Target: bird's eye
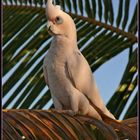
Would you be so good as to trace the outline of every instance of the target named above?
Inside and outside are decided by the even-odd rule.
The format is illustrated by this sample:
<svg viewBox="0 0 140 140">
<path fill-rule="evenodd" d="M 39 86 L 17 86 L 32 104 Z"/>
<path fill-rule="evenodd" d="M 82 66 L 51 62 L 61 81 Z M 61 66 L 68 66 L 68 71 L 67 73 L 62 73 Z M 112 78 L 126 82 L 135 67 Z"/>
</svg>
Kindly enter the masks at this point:
<svg viewBox="0 0 140 140">
<path fill-rule="evenodd" d="M 61 17 L 57 16 L 55 20 L 57 24 L 62 24 L 63 23 L 63 19 Z"/>
</svg>

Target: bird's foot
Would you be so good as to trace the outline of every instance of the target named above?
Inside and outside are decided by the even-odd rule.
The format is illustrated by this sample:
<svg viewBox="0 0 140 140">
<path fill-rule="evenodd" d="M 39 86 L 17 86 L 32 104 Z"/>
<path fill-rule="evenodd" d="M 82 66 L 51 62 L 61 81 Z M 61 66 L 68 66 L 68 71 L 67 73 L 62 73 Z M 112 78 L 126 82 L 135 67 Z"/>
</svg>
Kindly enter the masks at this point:
<svg viewBox="0 0 140 140">
<path fill-rule="evenodd" d="M 67 114 L 71 116 L 75 116 L 77 113 L 71 110 L 63 110 L 55 109 L 51 109 L 52 111 L 58 113 L 62 113 Z"/>
<path fill-rule="evenodd" d="M 75 116 L 77 113 L 71 110 L 64 110 L 65 112 L 66 113 L 71 116 Z"/>
</svg>

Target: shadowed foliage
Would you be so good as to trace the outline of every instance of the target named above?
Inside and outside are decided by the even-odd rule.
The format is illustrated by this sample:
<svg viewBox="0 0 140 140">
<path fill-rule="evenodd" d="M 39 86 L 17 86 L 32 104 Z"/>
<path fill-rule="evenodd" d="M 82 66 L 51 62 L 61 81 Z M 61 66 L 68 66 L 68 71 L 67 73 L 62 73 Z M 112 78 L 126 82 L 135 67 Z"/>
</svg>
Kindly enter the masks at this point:
<svg viewBox="0 0 140 140">
<path fill-rule="evenodd" d="M 128 119 L 122 122 L 119 122 L 109 121 L 109 124 L 99 120 L 85 116 L 71 116 L 67 114 L 57 112 L 53 111 L 33 110 L 21 110 L 23 109 L 17 110 L 18 109 L 14 110 L 5 110 L 3 111 L 4 121 L 3 119 L 4 126 L 3 131 L 4 139 L 8 139 L 19 140 L 23 139 L 32 140 L 44 140 L 44 138 L 48 140 L 63 140 L 61 139 L 68 140 L 86 139 L 91 140 L 112 140 L 131 139 L 135 140 L 137 135 L 136 131 L 137 132 L 136 118 L 134 118 Z M 130 125 L 127 124 L 129 123 Z"/>
</svg>

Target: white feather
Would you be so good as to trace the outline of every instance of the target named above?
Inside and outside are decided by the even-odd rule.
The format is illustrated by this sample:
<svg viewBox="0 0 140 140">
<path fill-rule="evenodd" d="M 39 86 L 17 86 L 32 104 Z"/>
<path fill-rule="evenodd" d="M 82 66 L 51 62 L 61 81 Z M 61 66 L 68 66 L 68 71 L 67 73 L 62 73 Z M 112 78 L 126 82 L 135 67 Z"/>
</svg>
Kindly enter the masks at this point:
<svg viewBox="0 0 140 140">
<path fill-rule="evenodd" d="M 70 16 L 61 10 L 60 11 L 60 6 L 56 6 L 52 5 L 52 1 L 50 0 L 49 0 L 47 4 L 46 14 L 48 19 L 48 24 L 47 25 L 51 31 L 50 31 L 52 36 L 53 34 L 53 39 L 51 45 L 47 54 L 45 57 L 44 64 L 44 74 L 47 86 L 49 82 L 49 86 L 54 103 L 55 107 L 55 108 L 60 109 L 71 110 L 75 112 L 75 113 L 79 113 L 84 115 L 88 115 L 94 117 L 98 119 L 102 119 L 100 115 L 96 110 L 90 103 L 91 102 L 97 106 L 105 114 L 112 118 L 114 118 L 114 116 L 108 111 L 101 98 L 95 81 L 92 75 L 92 72 L 89 65 L 87 61 L 84 57 L 79 50 L 77 46 L 77 37 L 76 28 L 74 22 Z M 55 21 L 56 17 L 60 17 L 64 22 L 63 23 L 58 25 Z M 54 19 L 54 21 L 51 20 Z"/>
</svg>

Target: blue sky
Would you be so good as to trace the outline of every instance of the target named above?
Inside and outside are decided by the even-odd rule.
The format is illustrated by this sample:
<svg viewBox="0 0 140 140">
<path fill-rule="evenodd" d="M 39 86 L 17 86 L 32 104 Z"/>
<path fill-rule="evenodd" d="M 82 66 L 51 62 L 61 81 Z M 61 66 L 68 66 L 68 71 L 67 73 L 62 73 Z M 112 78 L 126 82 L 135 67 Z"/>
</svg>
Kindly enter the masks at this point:
<svg viewBox="0 0 140 140">
<path fill-rule="evenodd" d="M 104 64 L 96 71 L 95 71 L 94 75 L 102 97 L 106 105 L 107 103 L 117 88 L 119 84 L 121 79 L 127 63 L 128 63 L 128 56 L 129 50 L 127 49 L 120 54 L 116 56 L 115 57 Z M 130 20 L 133 15 L 133 11 L 137 1 L 135 0 L 130 0 L 130 13 L 129 11 L 130 17 L 128 18 L 129 22 Z M 127 104 L 126 105 L 125 109 L 120 118 L 122 119 L 123 116 L 129 106 L 131 101 L 134 97 L 135 93 L 134 95 L 133 93 Z M 118 0 L 113 0 L 114 13 L 115 13 L 119 13 L 115 11 L 118 11 Z M 117 15 L 115 14 L 115 19 Z M 128 27 L 127 25 L 126 30 Z"/>
<path fill-rule="evenodd" d="M 104 102 L 107 103 L 114 92 L 116 90 L 121 79 L 127 63 L 128 61 L 128 50 L 126 50 L 120 54 L 104 64 L 97 70 L 95 71 L 94 75 L 99 89 L 102 97 L 103 97 Z"/>
<path fill-rule="evenodd" d="M 94 72 L 94 76 L 96 81 L 102 98 L 105 103 L 106 104 L 109 100 L 117 88 L 121 79 L 127 63 L 128 61 L 128 50 L 126 50 L 120 54 L 116 56 L 112 59 L 104 64 L 97 70 Z M 132 14 L 133 16 L 133 11 L 137 1 L 135 0 L 131 0 L 130 3 L 130 16 L 128 20 L 131 20 Z M 120 5 L 117 3 L 120 1 L 116 0 L 113 0 L 114 13 L 119 13 L 118 12 L 118 7 L 116 6 Z M 133 99 L 134 95 L 131 96 L 130 100 L 126 106 L 125 112 L 129 105 L 130 101 Z M 7 101 L 8 96 L 3 100 L 3 103 L 6 99 Z M 48 107 L 48 105 L 43 108 L 45 109 L 49 108 Z M 115 20 L 117 15 L 115 14 Z M 47 89 L 44 90 L 44 91 L 45 92 Z M 128 28 L 127 26 L 126 30 Z M 3 81 L 4 83 L 4 80 Z M 50 102 L 51 104 L 51 101 Z"/>
</svg>

